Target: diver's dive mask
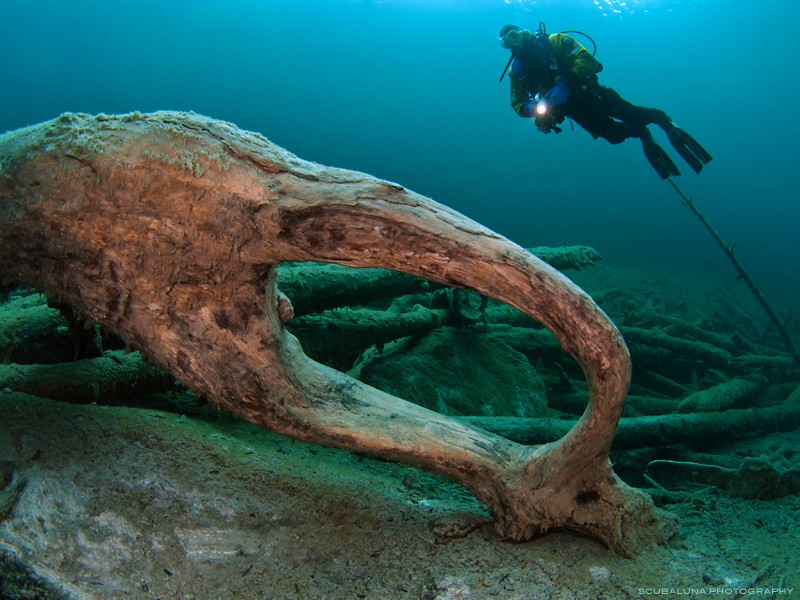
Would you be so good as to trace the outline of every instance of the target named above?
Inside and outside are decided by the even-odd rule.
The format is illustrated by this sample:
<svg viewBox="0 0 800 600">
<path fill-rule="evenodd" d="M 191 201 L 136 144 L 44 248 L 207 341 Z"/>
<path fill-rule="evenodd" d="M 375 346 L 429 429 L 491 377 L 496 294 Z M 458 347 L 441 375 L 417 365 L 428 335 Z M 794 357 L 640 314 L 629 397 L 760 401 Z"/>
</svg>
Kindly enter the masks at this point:
<svg viewBox="0 0 800 600">
<path fill-rule="evenodd" d="M 506 25 L 499 31 L 499 41 L 501 46 L 511 51 L 511 56 L 502 73 L 499 81 L 502 82 L 506 72 L 509 68 L 514 60 L 520 52 L 526 39 L 530 37 L 530 33 L 526 30 L 523 30 L 514 25 Z"/>
<path fill-rule="evenodd" d="M 521 48 L 525 32 L 518 28 L 513 28 L 506 26 L 501 31 L 499 40 L 502 47 L 512 51 L 515 55 Z"/>
</svg>

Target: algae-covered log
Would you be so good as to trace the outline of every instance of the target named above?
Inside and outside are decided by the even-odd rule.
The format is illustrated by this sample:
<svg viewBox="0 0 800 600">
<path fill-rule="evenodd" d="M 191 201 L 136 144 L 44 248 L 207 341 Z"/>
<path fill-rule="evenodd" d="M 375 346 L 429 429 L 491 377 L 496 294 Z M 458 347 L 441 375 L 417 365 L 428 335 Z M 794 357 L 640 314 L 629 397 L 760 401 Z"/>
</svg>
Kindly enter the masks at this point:
<svg viewBox="0 0 800 600">
<path fill-rule="evenodd" d="M 407 294 L 428 292 L 431 288 L 430 283 L 424 279 L 400 272 L 374 268 L 352 269 L 335 264 L 313 263 L 284 263 L 278 267 L 278 286 L 291 299 L 295 315 L 299 317 L 311 313 L 316 313 L 339 307 L 354 305 L 363 305 L 383 299 Z"/>
<path fill-rule="evenodd" d="M 126 354 L 120 351 L 115 351 L 98 358 L 52 365 L 0 365 L 0 389 L 6 388 L 44 398 L 74 403 L 85 404 L 96 402 L 109 402 L 157 392 L 169 391 L 176 387 L 173 377 L 156 366 L 141 359 L 138 353 Z"/>
<path fill-rule="evenodd" d="M 450 315 L 449 311 L 442 309 L 436 310 L 422 309 L 401 313 L 390 313 L 375 310 L 344 308 L 320 314 L 308 315 L 292 320 L 289 328 L 301 342 L 305 352 L 316 360 L 343 370 L 347 370 L 352 367 L 355 357 L 372 345 L 381 345 L 405 336 L 418 336 L 446 323 Z"/>
<path fill-rule="evenodd" d="M 745 378 L 736 378 L 713 387 L 690 395 L 682 401 L 678 407 L 678 412 L 684 413 L 697 412 L 710 412 L 723 411 L 733 408 L 742 408 L 745 403 L 753 401 L 767 386 L 768 382 L 766 378 L 760 375 L 753 375 Z"/>
<path fill-rule="evenodd" d="M 188 385 L 244 419 L 297 438 L 372 453 L 420 465 L 461 482 L 489 507 L 502 537 L 523 541 L 562 527 L 588 535 L 627 555 L 658 530 L 650 498 L 619 481 L 607 458 L 630 379 L 630 357 L 618 331 L 593 301 L 569 280 L 520 247 L 447 208 L 397 185 L 366 175 L 305 162 L 259 136 L 206 117 L 166 112 L 122 117 L 74 115 L 0 135 L 0 271 L 4 278 L 30 283 L 118 333 Z M 292 309 L 275 287 L 274 267 L 281 262 L 310 260 L 401 271 L 447 285 L 469 288 L 510 304 L 543 323 L 584 369 L 591 397 L 585 414 L 559 442 L 529 448 L 379 392 L 307 358 L 283 325 Z"/>
<path fill-rule="evenodd" d="M 621 330 L 629 343 L 651 348 L 655 351 L 654 361 L 662 360 L 666 357 L 677 357 L 694 362 L 704 363 L 717 368 L 726 368 L 732 360 L 732 355 L 728 352 L 709 343 L 693 341 L 672 336 L 657 330 L 649 330 L 632 327 L 622 327 Z M 644 357 L 645 349 L 640 351 Z"/>
<path fill-rule="evenodd" d="M 555 268 L 559 270 L 575 269 L 579 270 L 588 266 L 592 266 L 603 257 L 593 248 L 586 246 L 563 246 L 561 247 L 538 247 L 529 249 L 530 252 Z"/>
<path fill-rule="evenodd" d="M 708 444 L 755 437 L 781 431 L 793 431 L 800 426 L 800 387 L 780 405 L 755 409 L 734 409 L 718 412 L 675 414 L 620 419 L 613 445 L 614 450 L 624 450 L 680 444 Z M 465 421 L 512 440 L 526 444 L 541 444 L 560 437 L 571 423 L 556 419 L 534 419 L 469 417 Z"/>
<path fill-rule="evenodd" d="M 30 295 L 16 295 L 0 304 L 0 364 L 15 363 L 31 363 L 50 364 L 73 360 L 75 353 L 75 344 L 67 323 L 59 311 L 48 306 L 46 299 L 37 293 Z"/>
<path fill-rule="evenodd" d="M 738 468 L 726 468 L 720 466 L 682 461 L 660 460 L 653 461 L 648 464 L 647 470 L 658 482 L 672 485 L 680 481 L 690 481 L 697 485 L 711 485 L 721 489 L 736 497 L 764 500 L 773 499 L 800 492 L 800 469 L 780 470 L 764 458 L 747 457 Z"/>
</svg>

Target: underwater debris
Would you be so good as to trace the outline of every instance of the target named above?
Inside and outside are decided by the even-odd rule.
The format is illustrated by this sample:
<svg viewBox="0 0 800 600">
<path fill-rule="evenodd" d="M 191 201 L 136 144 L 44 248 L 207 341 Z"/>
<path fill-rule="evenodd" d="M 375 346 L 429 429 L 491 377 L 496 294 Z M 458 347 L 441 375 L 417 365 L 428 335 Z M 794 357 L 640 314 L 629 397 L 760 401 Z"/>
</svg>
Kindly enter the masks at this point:
<svg viewBox="0 0 800 600">
<path fill-rule="evenodd" d="M 768 379 L 759 373 L 748 377 L 733 379 L 690 395 L 678 405 L 678 412 L 684 413 L 697 412 L 716 412 L 728 410 L 734 408 L 743 408 L 754 401 L 758 396 L 768 385 Z"/>
<path fill-rule="evenodd" d="M 681 486 L 680 481 L 692 481 L 696 485 L 711 485 L 724 490 L 734 497 L 762 500 L 774 499 L 800 492 L 800 468 L 785 470 L 777 468 L 764 458 L 748 458 L 744 460 L 739 468 L 734 469 L 711 465 L 680 461 L 658 460 L 650 462 L 647 467 L 648 473 L 652 475 L 658 483 L 663 483 L 673 489 Z"/>
<path fill-rule="evenodd" d="M 669 182 L 681 198 L 683 205 L 694 213 L 706 228 L 737 270 L 737 277 L 743 279 L 780 334 L 792 358 L 794 369 L 800 369 L 800 352 L 787 326 L 791 313 L 791 309 L 784 319 L 780 319 L 769 301 L 761 290 L 757 287 L 750 274 L 739 260 L 735 253 L 735 243 L 726 243 L 694 203 L 676 183 L 672 178 L 668 178 Z"/>
<path fill-rule="evenodd" d="M 0 271 L 6 279 L 30 283 L 119 334 L 189 386 L 240 417 L 296 438 L 397 458 L 449 476 L 471 490 L 491 511 L 501 536 L 514 541 L 528 540 L 562 527 L 593 538 L 624 555 L 636 554 L 638 546 L 671 536 L 673 518 L 658 515 L 649 497 L 621 482 L 610 467 L 608 453 L 630 380 L 630 359 L 621 335 L 603 312 L 569 280 L 525 250 L 454 211 L 393 184 L 365 175 L 304 162 L 259 136 L 240 131 L 232 125 L 198 115 L 166 112 L 123 117 L 74 115 L 0 136 L 1 193 L 18 207 L 0 230 Z M 377 391 L 306 358 L 295 338 L 284 331 L 279 313 L 274 266 L 283 262 L 309 260 L 394 269 L 503 300 L 544 324 L 582 367 L 591 390 L 588 410 L 569 435 L 545 448 L 525 447 Z M 186 172 L 185 161 L 203 164 L 202 172 Z M 67 154 L 81 156 L 81 161 L 60 161 Z"/>
<path fill-rule="evenodd" d="M 44 398 L 81 404 L 96 402 L 109 402 L 150 393 L 171 391 L 177 387 L 174 377 L 142 359 L 139 353 L 125 353 L 121 351 L 109 351 L 102 357 L 85 360 L 48 365 L 35 364 L 29 365 L 20 364 L 0 365 L 0 389 L 7 388 Z"/>
</svg>

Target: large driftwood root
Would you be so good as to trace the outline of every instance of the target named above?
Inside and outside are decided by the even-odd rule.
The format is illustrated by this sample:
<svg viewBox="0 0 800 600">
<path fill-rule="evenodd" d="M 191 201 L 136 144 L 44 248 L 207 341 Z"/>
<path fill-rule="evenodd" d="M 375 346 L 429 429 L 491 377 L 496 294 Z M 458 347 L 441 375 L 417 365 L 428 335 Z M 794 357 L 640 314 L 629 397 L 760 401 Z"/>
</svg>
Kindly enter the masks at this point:
<svg viewBox="0 0 800 600">
<path fill-rule="evenodd" d="M 489 506 L 500 534 L 509 540 L 526 540 L 563 527 L 590 536 L 627 555 L 660 531 L 650 498 L 619 481 L 610 466 L 608 454 L 630 380 L 630 359 L 622 337 L 600 308 L 569 280 L 520 247 L 447 208 L 396 185 L 366 175 L 307 163 L 258 136 L 200 115 L 165 113 L 116 117 L 66 114 L 53 121 L 0 136 L 0 271 L 5 278 L 30 283 L 119 334 L 194 389 L 242 418 L 296 438 L 372 453 L 416 464 L 459 481 Z M 392 397 L 308 359 L 282 324 L 291 317 L 291 307 L 274 285 L 274 266 L 282 262 L 308 260 L 398 270 L 445 284 L 468 288 L 509 303 L 543 323 L 583 368 L 591 397 L 584 416 L 559 442 L 534 447 L 524 446 Z"/>
</svg>

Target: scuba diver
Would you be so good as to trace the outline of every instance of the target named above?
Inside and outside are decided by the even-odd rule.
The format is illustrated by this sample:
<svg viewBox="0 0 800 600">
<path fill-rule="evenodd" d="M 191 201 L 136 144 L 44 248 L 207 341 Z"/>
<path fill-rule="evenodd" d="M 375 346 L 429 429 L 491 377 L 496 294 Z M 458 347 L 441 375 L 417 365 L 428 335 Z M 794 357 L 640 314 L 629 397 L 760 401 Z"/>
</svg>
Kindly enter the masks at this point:
<svg viewBox="0 0 800 600">
<path fill-rule="evenodd" d="M 534 119 L 538 129 L 544 133 L 561 133 L 559 125 L 568 117 L 590 133 L 596 139 L 601 136 L 615 145 L 629 138 L 640 138 L 645 155 L 662 179 L 681 174 L 678 168 L 665 151 L 655 141 L 647 126 L 654 123 L 663 129 L 674 148 L 697 174 L 712 159 L 711 155 L 686 132 L 676 126 L 664 111 L 635 105 L 625 100 L 614 90 L 599 84 L 597 74 L 604 68 L 591 52 L 566 33 L 581 33 L 572 31 L 548 35 L 543 21 L 535 34 L 514 25 L 505 25 L 500 31 L 500 44 L 512 53 L 500 79 L 508 72 L 511 84 L 511 105 L 520 116 Z"/>
</svg>

